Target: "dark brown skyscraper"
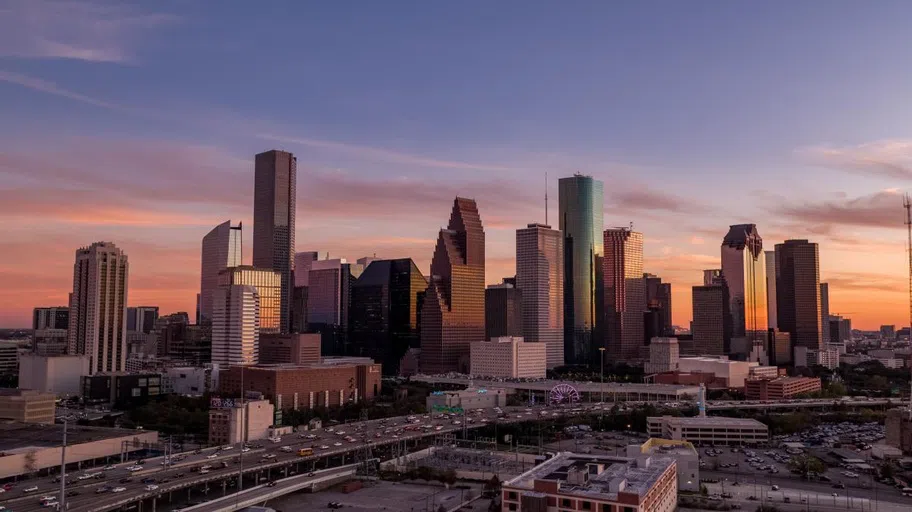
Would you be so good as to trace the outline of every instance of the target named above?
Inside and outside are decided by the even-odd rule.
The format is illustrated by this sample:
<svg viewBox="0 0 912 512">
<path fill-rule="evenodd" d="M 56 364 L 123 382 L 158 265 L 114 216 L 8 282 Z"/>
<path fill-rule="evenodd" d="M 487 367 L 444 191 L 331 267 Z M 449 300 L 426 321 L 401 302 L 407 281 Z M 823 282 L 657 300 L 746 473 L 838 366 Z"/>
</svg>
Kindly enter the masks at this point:
<svg viewBox="0 0 912 512">
<path fill-rule="evenodd" d="M 821 293 L 820 288 L 818 247 L 816 243 L 810 243 L 806 240 L 787 240 L 783 243 L 776 245 L 777 300 L 777 315 L 780 330 L 790 333 L 793 347 L 805 347 L 816 350 L 823 347 L 823 330 L 821 324 Z"/>
<path fill-rule="evenodd" d="M 447 229 L 440 230 L 431 265 L 431 277 L 421 311 L 421 357 L 420 368 L 423 373 L 443 373 L 453 371 L 467 372 L 470 342 L 483 340 L 485 335 L 485 236 L 475 200 L 456 197 Z"/>
<path fill-rule="evenodd" d="M 522 319 L 523 315 L 521 291 L 505 279 L 503 284 L 489 286 L 485 291 L 485 339 L 491 339 L 504 336 L 522 336 Z"/>
<path fill-rule="evenodd" d="M 697 355 L 720 355 L 729 354 L 732 328 L 729 306 L 730 302 L 727 284 L 722 276 L 716 276 L 710 278 L 708 283 L 702 286 L 694 286 L 692 291 L 693 315 L 692 328 L 694 351 Z"/>
<path fill-rule="evenodd" d="M 255 166 L 253 266 L 262 269 L 271 269 L 281 273 L 281 309 L 280 332 L 289 333 L 291 329 L 291 310 L 293 302 L 294 281 L 296 182 L 296 159 L 293 154 L 276 149 L 255 155 Z"/>
</svg>

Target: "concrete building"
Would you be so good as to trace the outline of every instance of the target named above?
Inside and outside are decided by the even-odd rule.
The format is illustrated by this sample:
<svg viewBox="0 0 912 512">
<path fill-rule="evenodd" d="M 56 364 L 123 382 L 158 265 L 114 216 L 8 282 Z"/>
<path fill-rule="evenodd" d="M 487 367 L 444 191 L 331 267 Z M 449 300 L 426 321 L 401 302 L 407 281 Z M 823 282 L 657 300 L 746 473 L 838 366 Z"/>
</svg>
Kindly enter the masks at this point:
<svg viewBox="0 0 912 512">
<path fill-rule="evenodd" d="M 238 266 L 224 269 L 219 275 L 219 289 L 234 286 L 252 286 L 256 291 L 259 302 L 259 333 L 281 333 L 281 297 L 282 291 L 281 284 L 282 274 L 276 271 L 248 266 Z M 218 302 L 220 308 L 223 302 Z"/>
<path fill-rule="evenodd" d="M 127 308 L 127 329 L 128 333 L 133 332 L 148 334 L 152 331 L 155 322 L 159 316 L 159 308 L 156 306 L 136 306 Z"/>
<path fill-rule="evenodd" d="M 766 261 L 763 251 L 762 239 L 755 224 L 731 225 L 721 244 L 721 254 L 722 272 L 728 288 L 732 331 L 732 338 L 746 337 L 751 341 L 758 339 L 765 342 L 768 328 L 766 279 Z"/>
<path fill-rule="evenodd" d="M 0 479 L 7 479 L 53 468 L 59 468 L 62 457 L 61 441 L 63 432 L 63 424 L 46 424 L 37 429 L 34 423 L 8 422 L 0 422 L 0 453 L 5 454 L 0 459 Z M 154 431 L 134 430 L 79 426 L 70 423 L 67 430 L 67 438 L 66 461 L 67 465 L 90 461 L 102 462 L 109 457 L 118 457 L 122 455 L 157 447 L 158 433 Z M 24 445 L 23 440 L 29 440 Z"/>
<path fill-rule="evenodd" d="M 19 380 L 19 386 L 24 389 L 32 389 L 62 397 L 77 396 L 81 393 L 80 380 L 81 376 L 89 374 L 89 356 L 44 356 L 29 354 L 25 354 L 20 357 Z"/>
<path fill-rule="evenodd" d="M 547 350 L 545 344 L 524 342 L 523 338 L 506 336 L 494 338 L 488 341 L 478 341 L 471 344 L 470 353 L 470 371 L 472 375 L 484 377 L 523 378 L 544 378 L 546 374 Z"/>
<path fill-rule="evenodd" d="M 152 399 L 164 394 L 164 379 L 159 372 L 144 372 L 142 373 L 122 373 L 98 374 L 81 377 L 81 395 L 83 402 L 87 404 L 104 405 L 112 404 L 117 407 L 122 408 L 141 406 L 147 403 Z"/>
<path fill-rule="evenodd" d="M 777 379 L 780 375 L 780 369 L 775 366 L 755 366 L 750 368 L 747 380 L 764 379 Z"/>
<path fill-rule="evenodd" d="M 89 355 L 90 361 L 89 373 L 123 371 L 127 353 L 126 332 L 126 317 L 128 274 L 129 265 L 127 255 L 110 242 L 95 242 L 91 246 L 78 249 L 75 256 L 73 290 L 71 297 L 68 333 L 68 355 Z"/>
<path fill-rule="evenodd" d="M 764 251 L 764 256 L 766 267 L 767 315 L 769 329 L 778 329 L 777 299 L 776 298 L 777 291 L 776 282 L 776 260 L 775 251 Z"/>
<path fill-rule="evenodd" d="M 879 330 L 880 330 L 881 339 L 888 341 L 896 341 L 896 325 L 881 325 Z"/>
<path fill-rule="evenodd" d="M 35 390 L 23 389 L 0 389 L 0 419 L 29 423 L 54 424 L 56 395 Z"/>
<path fill-rule="evenodd" d="M 209 413 L 209 444 L 222 446 L 244 443 L 254 440 L 264 439 L 268 437 L 270 428 L 274 423 L 275 415 L 275 407 L 266 399 L 242 400 L 235 400 L 215 398 L 211 401 Z"/>
<path fill-rule="evenodd" d="M 753 445 L 764 444 L 769 441 L 769 431 L 766 425 L 754 419 L 697 416 L 693 417 L 678 417 L 665 416 L 647 418 L 649 437 L 691 442 L 698 445 Z"/>
<path fill-rule="evenodd" d="M 570 177 L 559 179 L 559 228 L 564 238 L 564 353 L 566 364 L 587 364 L 598 361 L 598 349 L 602 341 L 598 332 L 602 308 L 600 303 L 602 292 L 603 222 L 604 199 L 603 182 L 577 173 Z"/>
<path fill-rule="evenodd" d="M 628 228 L 612 228 L 604 231 L 603 245 L 604 251 L 602 275 L 604 295 L 604 344 L 606 361 L 629 362 L 642 361 L 641 351 L 644 346 L 644 313 L 646 309 L 646 292 L 643 277 L 643 235 Z"/>
<path fill-rule="evenodd" d="M 242 265 L 242 223 L 232 227 L 230 219 L 213 228 L 208 234 L 203 237 L 201 244 L 201 274 L 198 324 L 211 323 L 212 317 L 214 294 L 219 285 L 219 274 L 226 269 Z"/>
<path fill-rule="evenodd" d="M 794 349 L 794 367 L 810 367 L 818 365 L 832 370 L 839 367 L 840 361 L 840 356 L 838 350 L 825 349 L 813 350 L 803 346 L 796 346 Z"/>
<path fill-rule="evenodd" d="M 56 306 L 54 307 L 36 307 L 33 311 L 33 318 L 32 329 L 36 331 L 48 329 L 59 330 L 64 330 L 68 329 L 69 323 L 69 306 Z"/>
<path fill-rule="evenodd" d="M 353 264 L 344 259 L 327 259 L 315 261 L 311 265 L 307 298 L 307 316 L 308 330 L 321 333 L 322 345 L 321 352 L 325 355 L 341 356 L 349 353 L 348 337 L 351 317 L 351 290 L 364 269 L 360 264 Z"/>
<path fill-rule="evenodd" d="M 751 368 L 760 366 L 758 362 L 736 361 L 728 360 L 726 356 L 714 357 L 688 357 L 680 358 L 678 364 L 679 371 L 683 373 L 694 373 L 713 374 L 717 380 L 722 380 L 727 383 L 727 387 L 736 388 L 744 387 L 746 381 L 750 373 Z"/>
<path fill-rule="evenodd" d="M 381 381 L 381 366 L 363 358 L 346 358 L 330 359 L 326 358 L 323 363 L 308 365 L 263 365 L 247 367 L 233 366 L 220 372 L 220 393 L 225 396 L 241 396 L 241 376 L 243 371 L 244 390 L 260 392 L 275 405 L 278 410 L 337 406 L 352 402 L 356 403 L 365 400 L 372 400 L 379 393 Z"/>
<path fill-rule="evenodd" d="M 675 441 L 656 438 L 652 438 L 640 445 L 627 445 L 627 457 L 633 459 L 646 455 L 647 456 L 655 455 L 674 458 L 677 466 L 678 487 L 679 491 L 699 493 L 700 489 L 700 456 L 693 444 L 686 441 Z"/>
<path fill-rule="evenodd" d="M 673 512 L 677 507 L 678 485 L 677 464 L 673 457 L 658 455 L 641 455 L 634 459 L 619 457 L 583 455 L 566 452 L 561 452 L 539 465 L 502 485 L 502 511 L 522 511 L 575 510 L 599 512 L 623 511 L 628 512 Z"/>
<path fill-rule="evenodd" d="M 429 283 L 421 309 L 420 333 L 421 337 L 421 355 L 420 366 L 423 373 L 432 374 L 456 371 L 468 372 L 470 344 L 485 337 L 485 234 L 475 200 L 457 197 L 454 202 L 447 229 L 440 230 L 431 264 Z"/>
<path fill-rule="evenodd" d="M 306 251 L 304 252 L 297 252 L 295 255 L 295 287 L 309 287 L 309 275 L 313 262 L 319 260 L 319 251 Z"/>
<path fill-rule="evenodd" d="M 560 231 L 552 229 L 550 225 L 534 223 L 516 231 L 516 286 L 520 290 L 522 301 L 522 336 L 527 342 L 546 343 L 547 369 L 564 365 L 564 252 L 563 237 Z"/>
<path fill-rule="evenodd" d="M 450 391 L 440 391 L 432 392 L 426 399 L 426 407 L 428 411 L 437 412 L 447 412 L 460 409 L 469 410 L 482 408 L 507 407 L 507 395 L 505 389 L 483 388 L 470 388 L 464 390 Z"/>
<path fill-rule="evenodd" d="M 692 328 L 694 352 L 701 355 L 721 355 L 729 353 L 731 341 L 731 316 L 729 312 L 730 303 L 728 299 L 728 290 L 723 277 L 715 278 L 710 285 L 694 286 L 692 292 L 693 315 Z"/>
<path fill-rule="evenodd" d="M 298 365 L 319 363 L 321 359 L 321 336 L 317 333 L 310 333 L 306 334 L 271 334 L 261 335 L 259 339 L 259 364 L 289 364 Z"/>
<path fill-rule="evenodd" d="M 901 450 L 904 455 L 912 455 L 912 420 L 908 408 L 899 408 L 888 410 L 885 422 L 885 444 Z"/>
<path fill-rule="evenodd" d="M 56 356 L 66 354 L 68 347 L 68 332 L 66 328 L 61 329 L 45 329 L 35 330 L 33 334 L 33 353 L 37 355 L 48 356 Z"/>
<path fill-rule="evenodd" d="M 485 339 L 492 339 L 502 337 L 522 336 L 522 308 L 521 291 L 512 284 L 505 282 L 500 284 L 490 285 L 485 289 Z"/>
<path fill-rule="evenodd" d="M 14 374 L 18 371 L 19 363 L 19 354 L 20 350 L 19 346 L 19 342 L 13 341 L 0 341 L 0 375 Z"/>
<path fill-rule="evenodd" d="M 654 332 L 645 332 L 645 342 L 648 344 L 653 337 L 666 337 L 674 335 L 674 329 L 672 323 L 672 302 L 671 283 L 663 283 L 661 277 L 648 273 L 644 273 L 643 276 L 646 298 L 646 311 L 656 314 L 657 320 L 657 325 Z"/>
<path fill-rule="evenodd" d="M 852 340 L 852 335 L 851 320 L 839 315 L 832 315 L 829 317 L 830 331 L 830 338 L 829 342 L 836 343 L 844 343 Z"/>
<path fill-rule="evenodd" d="M 261 299 L 256 288 L 248 285 L 231 285 L 219 287 L 215 292 L 213 298 L 212 346 L 211 363 L 222 365 L 251 365 L 259 362 L 259 345 L 261 313 Z"/>
<path fill-rule="evenodd" d="M 807 394 L 821 391 L 821 382 L 819 378 L 797 377 L 779 377 L 774 379 L 754 379 L 746 381 L 745 391 L 745 395 L 748 400 L 768 400 L 773 401 L 790 399 L 798 395 Z"/>
<path fill-rule="evenodd" d="M 644 372 L 648 374 L 669 372 L 677 370 L 680 357 L 680 351 L 677 338 L 653 338 L 649 346 L 650 360 L 644 364 Z"/>
<path fill-rule="evenodd" d="M 276 150 L 272 150 L 255 155 L 253 266 L 258 268 L 275 270 L 280 276 L 279 310 L 280 314 L 276 332 L 289 333 L 291 326 L 291 316 L 294 287 L 296 191 L 296 158 L 292 153 Z M 264 329 L 271 329 L 271 325 L 264 322 Z"/>
<path fill-rule="evenodd" d="M 210 393 L 216 393 L 218 389 L 220 369 L 218 365 L 210 365 L 206 367 L 176 367 L 168 368 L 165 372 L 164 378 L 167 382 L 168 387 L 171 393 L 186 396 L 200 396 Z"/>
<path fill-rule="evenodd" d="M 793 346 L 816 350 L 823 347 L 820 287 L 818 245 L 804 240 L 788 240 L 776 246 L 777 270 L 777 305 L 779 329 L 790 333 Z"/>
</svg>

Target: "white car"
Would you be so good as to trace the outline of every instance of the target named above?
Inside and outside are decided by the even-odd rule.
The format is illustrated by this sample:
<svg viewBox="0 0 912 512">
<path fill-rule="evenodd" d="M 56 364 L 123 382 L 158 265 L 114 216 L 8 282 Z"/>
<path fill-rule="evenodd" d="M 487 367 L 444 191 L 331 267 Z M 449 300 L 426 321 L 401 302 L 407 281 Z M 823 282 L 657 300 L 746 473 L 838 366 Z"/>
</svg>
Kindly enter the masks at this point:
<svg viewBox="0 0 912 512">
<path fill-rule="evenodd" d="M 244 453 L 251 451 L 249 447 L 245 447 L 240 450 Z"/>
<path fill-rule="evenodd" d="M 112 489 L 113 494 L 114 493 L 118 493 L 126 491 L 126 488 L 124 487 L 116 487 Z"/>
<path fill-rule="evenodd" d="M 145 490 L 149 491 L 153 491 L 158 489 L 159 488 L 158 485 L 150 484 L 145 487 Z"/>
<path fill-rule="evenodd" d="M 38 491 L 38 487 L 37 486 L 34 486 L 26 488 L 22 491 L 28 493 Z"/>
<path fill-rule="evenodd" d="M 329 449 L 329 446 L 327 445 L 322 445 L 321 444 L 320 449 Z"/>
<path fill-rule="evenodd" d="M 48 501 L 53 501 L 57 499 L 53 496 L 42 496 L 39 501 L 43 502 Z"/>
<path fill-rule="evenodd" d="M 127 468 L 128 471 L 133 472 L 141 471 L 143 468 L 143 467 L 138 465 L 134 465 Z"/>
<path fill-rule="evenodd" d="M 283 452 L 291 452 L 294 450 L 289 446 L 284 446 L 279 449 Z"/>
<path fill-rule="evenodd" d="M 340 442 L 339 442 L 332 443 L 334 444 L 332 445 L 337 447 L 342 446 L 342 443 Z"/>
<path fill-rule="evenodd" d="M 116 469 L 116 465 L 108 465 L 103 468 L 103 470 L 107 471 L 108 470 L 112 470 Z"/>
<path fill-rule="evenodd" d="M 205 458 L 209 459 L 213 459 L 218 457 L 218 454 L 216 453 L 214 453 L 209 455 Z"/>
<path fill-rule="evenodd" d="M 226 445 L 221 447 L 222 450 L 229 450 L 233 449 L 233 446 L 229 445 Z"/>
</svg>

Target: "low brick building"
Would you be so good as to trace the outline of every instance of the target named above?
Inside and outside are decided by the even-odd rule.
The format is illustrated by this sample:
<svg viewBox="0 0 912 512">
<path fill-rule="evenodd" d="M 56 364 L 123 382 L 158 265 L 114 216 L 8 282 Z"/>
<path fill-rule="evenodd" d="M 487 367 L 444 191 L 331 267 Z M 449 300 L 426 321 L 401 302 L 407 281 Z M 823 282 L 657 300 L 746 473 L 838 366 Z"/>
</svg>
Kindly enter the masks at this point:
<svg viewBox="0 0 912 512">
<path fill-rule="evenodd" d="M 781 377 L 773 379 L 752 379 L 746 381 L 745 390 L 745 397 L 749 400 L 779 400 L 788 399 L 798 395 L 817 392 L 821 391 L 821 382 L 820 378 L 799 377 Z"/>
<path fill-rule="evenodd" d="M 317 333 L 307 334 L 262 334 L 259 339 L 259 364 L 292 364 L 299 365 L 319 363 L 321 358 L 321 335 Z"/>
<path fill-rule="evenodd" d="M 346 403 L 372 399 L 379 393 L 381 382 L 381 365 L 364 358 L 346 358 L 332 359 L 326 358 L 323 363 L 304 365 L 260 365 L 243 367 L 239 366 L 231 367 L 220 374 L 220 393 L 226 396 L 241 396 L 241 378 L 243 372 L 243 390 L 260 392 L 280 410 L 338 406 Z"/>
</svg>

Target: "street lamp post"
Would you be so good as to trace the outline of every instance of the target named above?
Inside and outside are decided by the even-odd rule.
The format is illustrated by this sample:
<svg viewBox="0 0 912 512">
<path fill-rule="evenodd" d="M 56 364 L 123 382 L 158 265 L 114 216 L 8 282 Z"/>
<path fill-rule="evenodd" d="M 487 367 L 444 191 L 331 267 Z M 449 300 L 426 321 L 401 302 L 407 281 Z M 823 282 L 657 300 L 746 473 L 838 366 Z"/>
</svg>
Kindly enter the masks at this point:
<svg viewBox="0 0 912 512">
<path fill-rule="evenodd" d="M 600 375 L 601 379 L 600 388 L 600 394 L 601 398 L 600 401 L 603 405 L 605 403 L 604 398 L 604 357 L 605 347 L 600 347 L 598 348 L 600 355 Z"/>
</svg>

